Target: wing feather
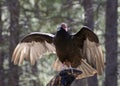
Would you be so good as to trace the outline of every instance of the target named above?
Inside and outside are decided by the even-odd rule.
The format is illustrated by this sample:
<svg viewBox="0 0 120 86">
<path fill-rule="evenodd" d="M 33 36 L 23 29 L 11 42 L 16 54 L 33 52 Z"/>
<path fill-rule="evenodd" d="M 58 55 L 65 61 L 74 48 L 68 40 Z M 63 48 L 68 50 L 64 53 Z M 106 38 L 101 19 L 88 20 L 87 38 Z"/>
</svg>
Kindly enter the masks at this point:
<svg viewBox="0 0 120 86">
<path fill-rule="evenodd" d="M 23 64 L 21 63 L 25 60 L 23 59 L 30 60 L 30 62 L 33 66 L 34 65 L 37 59 L 40 58 L 41 58 L 41 56 L 47 53 L 55 53 L 55 48 L 53 42 L 53 35 L 42 33 L 43 34 L 39 33 L 34 33 L 30 34 L 23 38 L 21 41 L 16 47 L 13 53 L 12 60 L 14 63 L 15 64 Z"/>
<path fill-rule="evenodd" d="M 17 53 L 18 51 L 18 49 L 20 45 L 19 43 L 14 50 L 12 57 L 12 61 L 14 61 Z"/>
<path fill-rule="evenodd" d="M 101 47 L 101 46 L 94 42 L 92 42 L 87 38 L 84 42 L 83 53 L 84 55 L 82 56 L 86 57 L 88 63 L 92 66 L 96 68 L 98 72 L 98 74 L 101 74 L 103 72 L 104 66 L 104 61 L 102 52 Z"/>
<path fill-rule="evenodd" d="M 24 58 L 26 55 L 26 45 L 25 47 L 21 52 L 20 59 L 19 60 L 19 64 L 21 64 L 24 59 Z"/>
<path fill-rule="evenodd" d="M 96 69 L 98 74 L 102 74 L 102 73 L 104 69 L 104 60 L 102 51 L 101 46 L 99 43 L 99 41 L 97 35 L 87 27 L 83 27 L 79 32 L 74 35 L 73 36 L 73 40 L 76 45 L 77 45 L 80 50 L 80 53 L 83 55 L 81 55 L 83 59 L 87 59 L 86 60 L 89 65 L 90 66 L 95 69 Z M 84 70 L 84 72 L 88 73 L 86 72 L 87 68 L 86 68 Z M 83 70 L 83 67 L 80 68 Z M 84 66 L 86 67 L 88 66 Z"/>
<path fill-rule="evenodd" d="M 30 62 L 33 66 L 34 65 L 37 57 L 36 58 L 36 53 L 37 55 L 35 48 L 34 50 L 34 46 L 31 46 L 30 51 Z"/>
<path fill-rule="evenodd" d="M 14 55 L 14 64 L 17 64 L 22 51 L 22 46 L 21 48 L 19 44 L 18 46 L 20 47 L 17 47 L 16 52 L 17 53 L 14 53 L 13 57 Z"/>
</svg>

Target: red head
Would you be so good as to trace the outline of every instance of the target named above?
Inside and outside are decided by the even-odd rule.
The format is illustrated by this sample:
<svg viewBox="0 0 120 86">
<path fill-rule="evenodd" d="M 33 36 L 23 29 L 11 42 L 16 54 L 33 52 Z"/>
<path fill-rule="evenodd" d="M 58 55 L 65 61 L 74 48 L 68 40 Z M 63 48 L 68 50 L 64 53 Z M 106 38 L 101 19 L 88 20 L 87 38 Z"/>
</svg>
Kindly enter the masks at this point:
<svg viewBox="0 0 120 86">
<path fill-rule="evenodd" d="M 68 27 L 66 23 L 63 23 L 59 26 L 61 27 L 66 31 L 68 31 Z"/>
</svg>

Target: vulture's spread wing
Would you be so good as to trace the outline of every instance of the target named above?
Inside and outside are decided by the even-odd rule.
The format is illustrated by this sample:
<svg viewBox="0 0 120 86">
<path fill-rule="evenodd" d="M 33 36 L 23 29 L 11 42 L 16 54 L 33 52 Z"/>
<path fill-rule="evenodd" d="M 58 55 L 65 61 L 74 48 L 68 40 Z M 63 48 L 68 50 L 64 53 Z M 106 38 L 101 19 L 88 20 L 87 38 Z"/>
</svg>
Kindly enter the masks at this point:
<svg viewBox="0 0 120 86">
<path fill-rule="evenodd" d="M 48 53 L 53 53 L 55 52 L 55 48 L 53 43 L 53 39 L 54 35 L 46 33 L 34 32 L 30 34 L 29 34 L 23 38 L 20 42 L 16 47 L 13 53 L 12 60 L 14 63 L 15 64 L 20 64 L 22 63 L 24 59 L 30 60 L 31 64 L 34 65 L 36 60 L 42 56 L 43 54 Z"/>
<path fill-rule="evenodd" d="M 91 67 L 92 68 L 93 68 L 92 70 L 96 69 L 98 74 L 101 74 L 103 72 L 104 66 L 104 60 L 102 51 L 101 47 L 99 43 L 98 37 L 92 32 L 94 31 L 92 31 L 87 27 L 83 27 L 79 32 L 74 35 L 73 34 L 73 39 L 76 44 L 80 50 L 80 51 L 82 55 L 83 60 L 80 61 L 83 61 L 81 64 L 82 66 L 82 64 L 83 63 L 85 63 L 85 64 L 83 64 L 84 65 L 86 64 L 87 65 L 92 66 Z M 88 70 L 89 69 L 91 68 L 89 66 Z M 87 63 L 89 64 L 87 64 L 86 63 Z"/>
</svg>

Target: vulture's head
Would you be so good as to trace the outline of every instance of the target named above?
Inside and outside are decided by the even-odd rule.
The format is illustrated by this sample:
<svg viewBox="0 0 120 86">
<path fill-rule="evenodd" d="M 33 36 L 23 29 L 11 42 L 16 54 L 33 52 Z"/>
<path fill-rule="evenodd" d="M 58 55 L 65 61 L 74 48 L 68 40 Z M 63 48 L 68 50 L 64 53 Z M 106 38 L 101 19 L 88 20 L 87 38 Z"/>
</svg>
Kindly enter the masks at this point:
<svg viewBox="0 0 120 86">
<path fill-rule="evenodd" d="M 65 23 L 61 23 L 61 24 L 58 28 L 58 29 L 62 29 L 66 31 L 67 33 L 68 29 L 69 29 L 67 24 Z"/>
</svg>

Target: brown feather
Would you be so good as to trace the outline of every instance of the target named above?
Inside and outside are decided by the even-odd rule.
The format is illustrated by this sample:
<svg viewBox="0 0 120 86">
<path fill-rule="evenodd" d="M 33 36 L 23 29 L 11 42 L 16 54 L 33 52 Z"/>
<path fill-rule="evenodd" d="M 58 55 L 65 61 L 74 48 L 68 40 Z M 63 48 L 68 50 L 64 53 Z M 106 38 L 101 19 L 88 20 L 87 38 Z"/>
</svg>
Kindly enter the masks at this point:
<svg viewBox="0 0 120 86">
<path fill-rule="evenodd" d="M 58 58 L 57 58 L 53 65 L 53 67 L 56 71 L 60 71 L 63 67 L 63 65 Z"/>
<path fill-rule="evenodd" d="M 36 60 L 46 53 L 51 53 L 49 52 L 54 53 L 55 51 L 55 49 L 53 44 L 49 44 L 48 42 L 41 42 L 43 43 L 33 41 L 31 42 L 19 43 L 15 49 L 13 53 L 12 60 L 14 63 L 15 64 L 19 64 L 17 63 L 22 64 L 23 61 L 26 57 L 26 59 L 31 61 L 29 62 L 33 65 L 34 65 Z"/>
<path fill-rule="evenodd" d="M 100 45 L 94 42 L 91 42 L 87 37 L 86 41 L 84 41 L 83 53 L 85 58 L 86 58 L 88 63 L 97 69 L 98 74 L 101 74 L 103 72 L 104 66 L 104 61 L 102 51 L 100 47 L 102 47 Z"/>
<path fill-rule="evenodd" d="M 16 59 L 16 54 L 18 51 L 20 44 L 18 44 L 14 50 L 13 54 L 12 55 L 12 60 L 10 61 L 14 61 L 15 57 Z"/>
<path fill-rule="evenodd" d="M 81 73 L 77 78 L 78 79 L 80 79 L 92 76 L 98 72 L 93 68 L 83 59 L 81 60 L 81 64 L 76 68 L 82 71 L 82 75 Z"/>
<path fill-rule="evenodd" d="M 25 54 L 26 50 L 25 49 L 27 48 L 24 48 L 21 52 L 20 59 L 19 60 L 19 64 L 23 64 L 22 63 L 25 57 Z"/>
<path fill-rule="evenodd" d="M 19 58 L 20 57 L 23 46 L 21 47 L 20 48 L 21 45 L 22 44 L 18 45 L 18 47 L 16 49 L 16 53 L 14 53 L 13 57 L 14 55 L 13 59 L 14 57 L 14 64 L 18 64 Z"/>
<path fill-rule="evenodd" d="M 24 59 L 28 59 L 32 65 L 34 65 L 37 59 L 40 58 L 41 58 L 41 56 L 47 53 L 55 53 L 55 49 L 56 47 L 57 52 L 57 56 L 59 57 L 53 65 L 55 69 L 60 70 L 61 70 L 63 66 L 63 65 L 61 64 L 65 62 L 68 67 L 67 61 L 68 62 L 70 62 L 72 67 L 74 67 L 82 71 L 83 73 L 78 77 L 79 79 L 87 77 L 92 76 L 97 73 L 100 74 L 103 72 L 104 66 L 104 61 L 101 47 L 100 47 L 98 38 L 95 33 L 90 30 L 89 28 L 85 27 L 82 28 L 79 32 L 74 35 L 72 35 L 67 32 L 61 27 L 60 27 L 56 35 L 55 36 L 51 34 L 43 33 L 37 33 L 37 32 L 29 34 L 23 38 L 19 44 L 18 44 L 13 53 L 12 62 L 13 60 L 14 64 L 20 64 L 22 63 Z M 54 45 L 55 43 L 55 46 Z"/>
</svg>

